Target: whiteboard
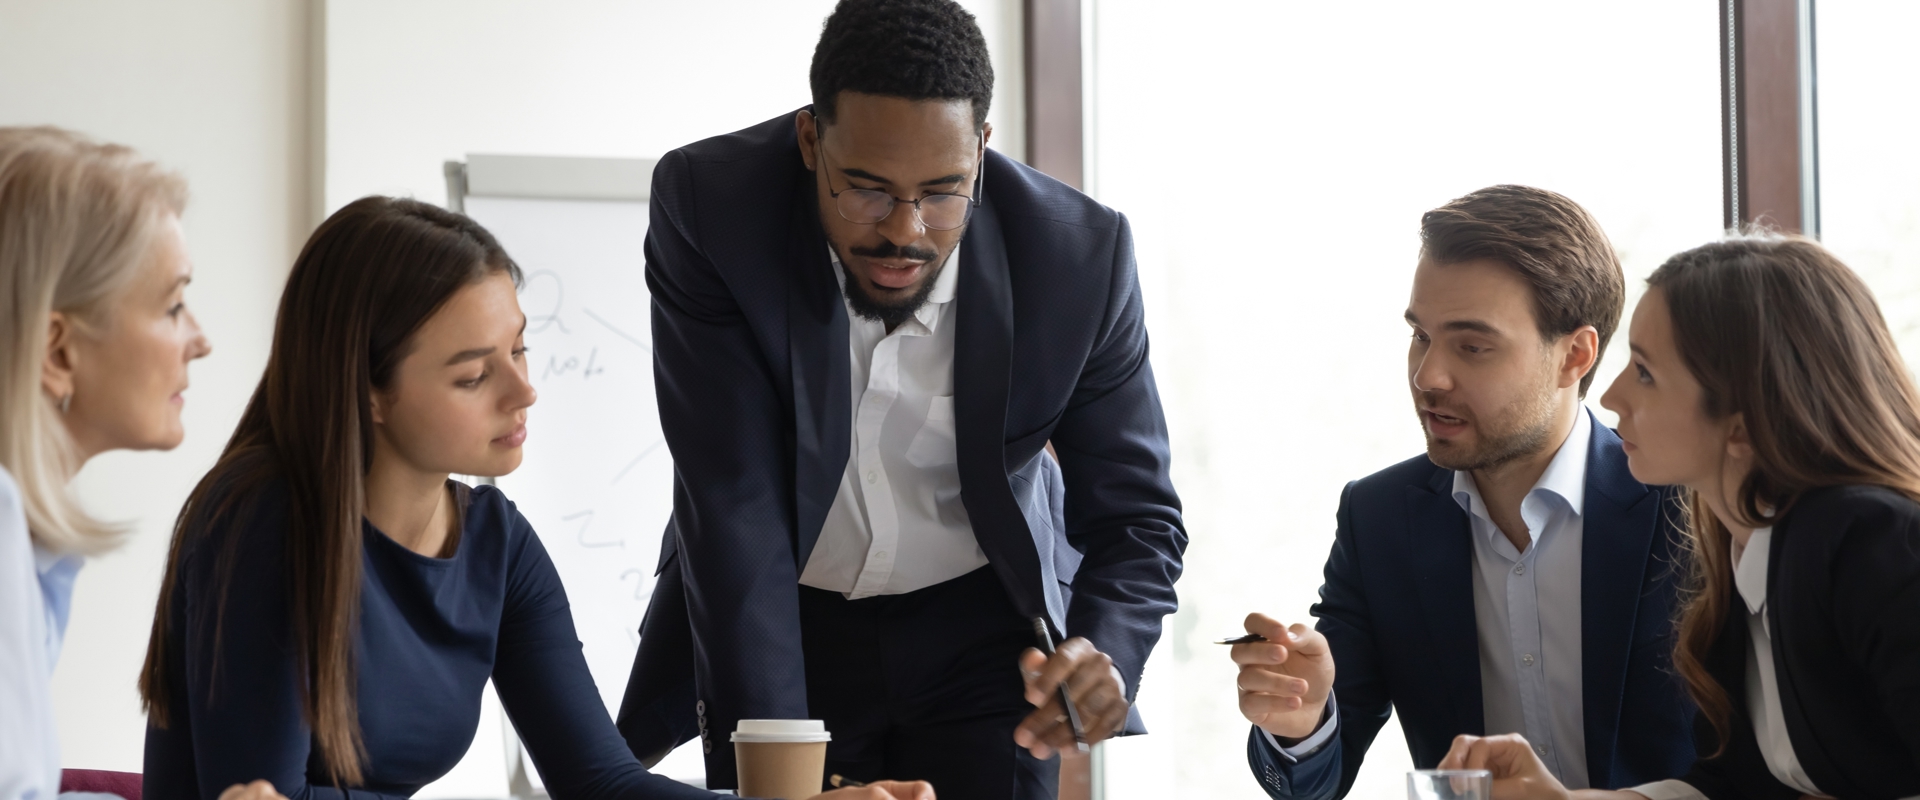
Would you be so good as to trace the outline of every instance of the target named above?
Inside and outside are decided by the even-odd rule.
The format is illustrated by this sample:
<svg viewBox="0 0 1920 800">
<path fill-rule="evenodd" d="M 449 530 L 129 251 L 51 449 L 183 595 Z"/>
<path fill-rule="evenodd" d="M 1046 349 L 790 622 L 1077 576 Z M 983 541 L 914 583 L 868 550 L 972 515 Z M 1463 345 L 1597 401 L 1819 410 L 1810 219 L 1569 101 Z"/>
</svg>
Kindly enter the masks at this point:
<svg viewBox="0 0 1920 800">
<path fill-rule="evenodd" d="M 649 210 L 645 202 L 469 197 L 466 212 L 491 231 L 524 270 L 520 304 L 527 318 L 528 375 L 539 397 L 529 412 L 523 466 L 495 481 L 538 533 L 565 585 L 587 661 L 608 708 L 617 710 L 631 668 L 664 528 L 672 509 L 672 463 L 660 431 L 653 384 L 648 295 L 644 282 L 642 244 Z"/>
<path fill-rule="evenodd" d="M 672 505 L 672 462 L 660 430 L 653 383 L 649 297 L 645 283 L 643 246 L 649 211 L 646 199 L 653 160 L 471 155 L 465 164 L 448 163 L 449 206 L 472 217 L 494 234 L 525 274 L 519 302 L 527 318 L 528 375 L 539 396 L 529 412 L 523 465 L 494 481 L 530 523 L 551 557 L 566 590 L 586 660 L 610 716 L 617 713 L 638 644 L 638 631 L 654 586 L 654 569 Z M 462 765 L 420 796 L 500 796 L 509 772 L 522 763 L 510 731 L 502 744 L 488 736 L 487 719 Z M 696 748 L 685 748 L 655 769 L 674 778 L 697 778 L 705 772 Z"/>
</svg>

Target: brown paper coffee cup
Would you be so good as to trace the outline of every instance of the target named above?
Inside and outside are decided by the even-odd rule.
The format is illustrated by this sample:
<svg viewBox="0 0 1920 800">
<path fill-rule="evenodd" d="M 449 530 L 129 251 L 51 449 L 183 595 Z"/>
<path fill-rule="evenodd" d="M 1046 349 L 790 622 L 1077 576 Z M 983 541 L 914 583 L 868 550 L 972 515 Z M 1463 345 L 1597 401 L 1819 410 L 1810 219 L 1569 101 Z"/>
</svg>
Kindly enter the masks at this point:
<svg viewBox="0 0 1920 800">
<path fill-rule="evenodd" d="M 821 793 L 824 783 L 826 749 L 830 736 L 820 720 L 741 720 L 732 738 L 736 753 L 738 785 L 737 794 L 743 797 L 805 800 Z"/>
</svg>

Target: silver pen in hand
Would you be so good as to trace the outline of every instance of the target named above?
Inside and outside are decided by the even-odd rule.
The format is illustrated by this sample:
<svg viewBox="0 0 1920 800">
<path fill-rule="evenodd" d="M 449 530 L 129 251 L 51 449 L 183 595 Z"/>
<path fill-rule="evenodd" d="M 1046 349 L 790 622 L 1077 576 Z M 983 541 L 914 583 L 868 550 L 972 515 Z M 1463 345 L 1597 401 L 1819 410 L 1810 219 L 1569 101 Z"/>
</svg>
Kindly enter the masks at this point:
<svg viewBox="0 0 1920 800">
<path fill-rule="evenodd" d="M 1066 713 L 1079 752 L 1088 752 L 1084 728 L 1076 707 L 1069 693 L 1066 681 L 1062 680 L 1056 687 Z M 1055 654 L 1055 648 L 1047 621 L 1042 617 L 1034 617 L 1032 623 L 1040 649 L 1049 659 Z"/>
</svg>

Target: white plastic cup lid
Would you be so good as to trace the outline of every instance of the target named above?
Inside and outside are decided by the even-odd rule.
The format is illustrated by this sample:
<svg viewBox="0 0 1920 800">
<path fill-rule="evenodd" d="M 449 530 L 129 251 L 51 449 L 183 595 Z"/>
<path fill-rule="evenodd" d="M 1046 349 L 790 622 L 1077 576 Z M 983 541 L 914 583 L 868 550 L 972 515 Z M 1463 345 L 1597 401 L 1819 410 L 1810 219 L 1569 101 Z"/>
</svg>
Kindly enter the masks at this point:
<svg viewBox="0 0 1920 800">
<path fill-rule="evenodd" d="M 759 743 L 803 743 L 826 742 L 831 740 L 830 734 L 825 730 L 823 720 L 740 720 L 735 732 L 731 736 L 732 742 Z"/>
</svg>

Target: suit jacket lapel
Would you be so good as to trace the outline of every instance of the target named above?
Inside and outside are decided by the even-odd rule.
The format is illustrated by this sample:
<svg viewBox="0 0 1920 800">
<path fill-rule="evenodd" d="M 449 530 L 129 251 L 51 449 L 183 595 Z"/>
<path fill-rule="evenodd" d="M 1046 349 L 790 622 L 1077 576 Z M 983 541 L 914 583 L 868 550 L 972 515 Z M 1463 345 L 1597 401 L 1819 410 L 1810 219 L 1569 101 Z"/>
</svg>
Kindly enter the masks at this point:
<svg viewBox="0 0 1920 800">
<path fill-rule="evenodd" d="M 794 410 L 795 485 L 797 538 L 794 544 L 797 565 L 803 570 L 836 496 L 849 459 L 852 414 L 848 320 L 819 218 L 813 180 L 799 180 L 787 255 L 789 352 Z"/>
<path fill-rule="evenodd" d="M 1047 617 L 1037 552 L 1026 520 L 1015 501 L 1010 488 L 1004 449 L 1014 333 L 1011 281 L 1005 245 L 990 196 L 984 194 L 965 235 L 959 256 L 954 359 L 956 446 L 963 500 L 977 541 L 1023 617 Z"/>
<path fill-rule="evenodd" d="M 1620 700 L 1624 692 L 1637 618 L 1661 494 L 1639 483 L 1631 475 L 1617 434 L 1592 419 L 1593 433 L 1589 450 L 1583 525 L 1581 604 L 1582 630 L 1582 672 L 1585 747 L 1592 786 L 1608 786 L 1620 723 Z"/>
<path fill-rule="evenodd" d="M 1453 471 L 1436 467 L 1426 486 L 1409 486 L 1407 540 L 1403 552 L 1407 553 L 1431 639 L 1432 662 L 1443 685 L 1439 688 L 1453 699 L 1456 717 L 1455 732 L 1485 733 L 1475 603 L 1472 587 L 1475 568 L 1468 515 L 1452 497 Z"/>
</svg>

